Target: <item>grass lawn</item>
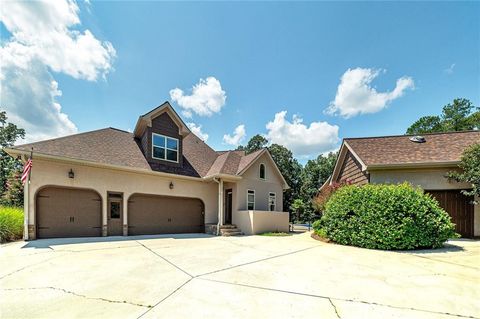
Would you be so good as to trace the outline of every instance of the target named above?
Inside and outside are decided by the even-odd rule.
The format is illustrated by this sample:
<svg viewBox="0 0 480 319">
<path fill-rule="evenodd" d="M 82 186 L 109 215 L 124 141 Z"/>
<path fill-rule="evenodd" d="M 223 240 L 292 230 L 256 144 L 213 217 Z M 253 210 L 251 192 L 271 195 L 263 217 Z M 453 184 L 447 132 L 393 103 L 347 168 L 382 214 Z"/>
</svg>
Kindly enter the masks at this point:
<svg viewBox="0 0 480 319">
<path fill-rule="evenodd" d="M 259 234 L 262 236 L 281 237 L 286 236 L 290 236 L 290 234 L 289 233 L 281 232 L 267 232 L 265 233 Z"/>
<path fill-rule="evenodd" d="M 14 207 L 10 207 L 0 206 L 0 242 L 4 242 L 17 240 L 23 238 L 23 227 L 24 219 L 23 208 Z"/>
</svg>

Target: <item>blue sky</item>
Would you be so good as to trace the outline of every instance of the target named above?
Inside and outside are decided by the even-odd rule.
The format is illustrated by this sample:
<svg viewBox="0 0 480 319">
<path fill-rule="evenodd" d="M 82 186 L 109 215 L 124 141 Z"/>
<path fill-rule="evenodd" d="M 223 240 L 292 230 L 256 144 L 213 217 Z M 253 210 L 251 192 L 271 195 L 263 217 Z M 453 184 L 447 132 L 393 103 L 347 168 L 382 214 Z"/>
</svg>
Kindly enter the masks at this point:
<svg viewBox="0 0 480 319">
<path fill-rule="evenodd" d="M 302 161 L 338 147 L 341 138 L 347 137 L 403 134 L 408 126 L 421 116 L 441 113 L 441 107 L 457 97 L 465 97 L 480 106 L 480 3 L 476 2 L 353 2 L 265 2 L 229 3 L 97 2 L 71 4 L 56 13 L 64 16 L 67 35 L 73 39 L 73 47 L 80 46 L 78 55 L 72 56 L 71 50 L 54 59 L 48 59 L 69 46 L 50 40 L 49 45 L 58 46 L 53 53 L 44 54 L 34 51 L 39 57 L 29 62 L 39 67 L 36 78 L 28 80 L 15 79 L 15 73 L 5 67 L 2 71 L 2 107 L 12 114 L 11 118 L 31 131 L 31 140 L 112 126 L 127 130 L 133 130 L 137 117 L 167 100 L 183 115 L 186 108 L 178 105 L 190 103 L 192 118 L 183 116 L 186 122 L 201 125 L 202 132 L 209 135 L 207 143 L 216 149 L 233 148 L 222 138 L 229 133 L 235 142 L 234 131 L 237 126 L 244 125 L 243 144 L 256 133 L 265 134 L 273 142 L 285 142 Z M 61 111 L 73 125 L 67 130 L 54 128 L 66 120 L 57 114 L 47 119 L 25 115 L 38 93 L 9 83 L 25 84 L 31 81 L 55 81 L 62 94 L 52 94 L 51 85 L 49 98 L 44 96 L 46 103 L 61 105 Z M 196 113 L 198 99 L 192 98 L 188 101 L 172 101 L 170 90 L 177 88 L 183 91 L 183 97 L 192 95 L 192 87 L 201 80 L 213 77 L 226 97 L 224 104 L 219 89 L 208 85 L 205 89 L 216 98 L 211 116 L 202 116 Z M 3 53 L 22 54 L 7 46 L 15 41 L 28 47 L 37 46 L 36 40 L 21 38 L 22 18 L 10 22 L 6 11 L 2 15 L 1 33 Z M 88 30 L 96 40 L 83 55 L 78 37 Z M 31 8 L 39 19 L 53 8 Z M 329 114 L 325 111 L 332 103 L 336 105 L 336 114 Z M 286 116 L 273 123 L 276 113 L 287 111 Z M 45 40 L 51 36 L 48 29 L 39 33 Z M 36 69 L 13 63 L 15 68 Z M 341 77 L 345 75 L 345 84 L 341 86 Z M 18 91 L 26 98 L 20 101 Z"/>
</svg>

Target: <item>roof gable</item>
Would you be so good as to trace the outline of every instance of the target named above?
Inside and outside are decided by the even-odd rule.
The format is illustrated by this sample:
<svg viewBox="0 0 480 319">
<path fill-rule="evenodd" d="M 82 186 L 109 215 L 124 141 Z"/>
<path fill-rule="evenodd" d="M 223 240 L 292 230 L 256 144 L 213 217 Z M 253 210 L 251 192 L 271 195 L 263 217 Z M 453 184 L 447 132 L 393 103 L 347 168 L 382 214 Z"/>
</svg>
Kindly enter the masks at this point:
<svg viewBox="0 0 480 319">
<path fill-rule="evenodd" d="M 179 135 L 185 136 L 192 132 L 190 130 L 188 127 L 176 112 L 167 100 L 166 102 L 154 109 L 139 117 L 135 127 L 134 133 L 135 137 L 140 138 L 143 134 L 146 128 L 152 126 L 152 120 L 156 118 L 165 113 L 169 115 L 169 116 L 179 129 Z"/>
</svg>

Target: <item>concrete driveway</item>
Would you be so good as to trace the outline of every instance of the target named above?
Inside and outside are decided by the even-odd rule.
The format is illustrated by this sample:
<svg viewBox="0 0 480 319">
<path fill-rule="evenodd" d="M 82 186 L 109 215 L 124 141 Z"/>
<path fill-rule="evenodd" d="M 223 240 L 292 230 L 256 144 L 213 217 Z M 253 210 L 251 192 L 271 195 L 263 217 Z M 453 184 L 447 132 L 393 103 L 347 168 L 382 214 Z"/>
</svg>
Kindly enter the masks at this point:
<svg viewBox="0 0 480 319">
<path fill-rule="evenodd" d="M 202 234 L 166 236 L 115 237 L 103 238 L 41 240 L 30 242 L 18 242 L 1 246 L 0 255 L 0 318 L 6 318 L 370 318 L 480 318 L 480 241 L 454 241 L 445 249 L 433 251 L 401 252 L 384 252 L 327 244 L 310 239 L 308 232 L 287 237 L 213 237 Z"/>
</svg>

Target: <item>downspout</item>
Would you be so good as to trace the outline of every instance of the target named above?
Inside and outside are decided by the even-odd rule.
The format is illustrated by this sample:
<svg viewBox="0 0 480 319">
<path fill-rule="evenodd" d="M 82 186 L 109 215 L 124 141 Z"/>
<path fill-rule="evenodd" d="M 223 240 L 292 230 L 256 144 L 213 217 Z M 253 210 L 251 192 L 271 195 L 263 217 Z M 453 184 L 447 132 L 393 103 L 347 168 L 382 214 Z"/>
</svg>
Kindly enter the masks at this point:
<svg viewBox="0 0 480 319">
<path fill-rule="evenodd" d="M 218 184 L 218 220 L 216 233 L 217 237 L 220 233 L 220 227 L 223 223 L 222 224 L 223 214 L 223 180 L 215 177 L 215 178 L 212 179 Z"/>
</svg>

